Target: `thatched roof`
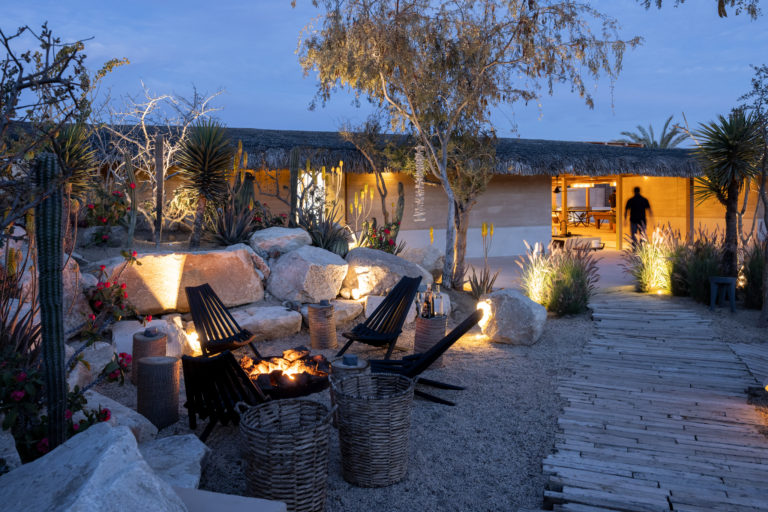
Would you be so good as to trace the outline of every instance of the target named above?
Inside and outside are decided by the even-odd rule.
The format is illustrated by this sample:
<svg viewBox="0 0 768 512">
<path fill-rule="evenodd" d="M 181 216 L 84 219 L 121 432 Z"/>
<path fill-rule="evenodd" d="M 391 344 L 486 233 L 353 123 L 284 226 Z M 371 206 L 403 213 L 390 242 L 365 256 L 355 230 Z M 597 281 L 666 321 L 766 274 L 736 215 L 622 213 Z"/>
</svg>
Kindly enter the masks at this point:
<svg viewBox="0 0 768 512">
<path fill-rule="evenodd" d="M 504 138 L 499 138 L 496 146 L 497 174 L 518 175 L 550 175 L 570 174 L 598 176 L 622 174 L 687 177 L 698 176 L 702 170 L 690 151 L 685 149 L 653 149 L 578 142 Z M 251 162 L 262 161 L 269 168 L 288 168 L 288 154 L 292 147 L 302 147 L 302 162 L 308 157 L 314 165 L 334 166 L 343 159 L 345 172 L 362 173 L 371 172 L 367 162 L 351 143 L 344 141 L 337 132 L 290 131 L 251 129 L 229 129 L 232 140 L 241 140 Z"/>
<path fill-rule="evenodd" d="M 689 149 L 654 149 L 579 142 L 507 138 L 499 138 L 496 147 L 496 174 L 529 176 L 536 175 L 556 176 L 562 174 L 598 176 L 629 174 L 650 176 L 693 177 L 701 174 L 700 166 Z M 292 148 L 299 147 L 302 165 L 308 158 L 314 166 L 337 166 L 340 160 L 344 161 L 344 172 L 365 173 L 372 172 L 368 163 L 359 151 L 336 132 L 276 130 L 242 128 L 226 128 L 232 142 L 242 141 L 244 150 L 249 153 L 249 167 L 262 166 L 273 169 L 284 169 L 289 167 L 289 154 Z M 404 135 L 386 135 L 402 143 L 410 144 Z"/>
</svg>

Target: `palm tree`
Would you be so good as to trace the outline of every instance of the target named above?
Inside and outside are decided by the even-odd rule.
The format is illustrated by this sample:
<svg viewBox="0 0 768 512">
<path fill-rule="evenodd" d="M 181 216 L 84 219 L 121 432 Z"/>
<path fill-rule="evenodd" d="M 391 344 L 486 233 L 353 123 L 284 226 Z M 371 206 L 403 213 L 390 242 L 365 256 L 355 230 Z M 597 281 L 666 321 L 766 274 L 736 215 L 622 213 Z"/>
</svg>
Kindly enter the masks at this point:
<svg viewBox="0 0 768 512">
<path fill-rule="evenodd" d="M 695 153 L 704 171 L 703 177 L 697 179 L 697 195 L 700 201 L 713 197 L 726 207 L 725 219 L 726 226 L 722 265 L 724 276 L 737 277 L 738 271 L 737 253 L 738 249 L 738 233 L 737 222 L 738 198 L 748 180 L 756 178 L 759 173 L 758 165 L 762 154 L 762 132 L 759 120 L 752 114 L 747 115 L 740 110 L 730 114 L 727 118 L 721 115 L 716 121 L 701 125 L 695 136 L 699 143 Z"/>
<path fill-rule="evenodd" d="M 653 127 L 650 124 L 647 131 L 643 126 L 637 125 L 637 132 L 624 131 L 620 134 L 627 138 L 618 140 L 618 142 L 635 143 L 642 143 L 645 147 L 661 149 L 668 148 L 674 148 L 684 141 L 688 136 L 676 126 L 672 126 L 671 130 L 667 131 L 674 116 L 670 116 L 666 121 L 663 127 L 659 140 L 655 139 Z"/>
<path fill-rule="evenodd" d="M 189 247 L 193 248 L 199 246 L 206 206 L 208 202 L 221 203 L 226 199 L 228 190 L 228 175 L 227 170 L 231 168 L 234 151 L 227 138 L 223 126 L 214 120 L 200 122 L 194 126 L 179 153 L 178 159 L 182 177 L 186 179 L 186 187 L 192 189 L 196 194 L 198 200 L 193 232 L 190 238 Z"/>
</svg>

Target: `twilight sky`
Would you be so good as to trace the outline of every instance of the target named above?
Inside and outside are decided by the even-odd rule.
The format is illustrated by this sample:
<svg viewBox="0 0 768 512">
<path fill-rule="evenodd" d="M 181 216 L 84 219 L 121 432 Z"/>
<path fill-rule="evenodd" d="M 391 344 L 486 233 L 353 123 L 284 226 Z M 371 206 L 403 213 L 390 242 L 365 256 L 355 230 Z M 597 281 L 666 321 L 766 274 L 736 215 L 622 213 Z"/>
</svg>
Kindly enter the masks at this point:
<svg viewBox="0 0 768 512">
<path fill-rule="evenodd" d="M 367 116 L 367 109 L 354 107 L 347 93 L 338 93 L 325 108 L 307 109 L 316 89 L 313 77 L 304 78 L 294 51 L 300 31 L 318 13 L 309 0 L 298 0 L 298 7 L 292 10 L 289 0 L 152 1 L 74 0 L 0 0 L 0 25 L 6 33 L 25 23 L 36 27 L 46 20 L 54 31 L 65 39 L 95 38 L 85 44 L 89 63 L 94 69 L 112 57 L 127 57 L 132 63 L 115 71 L 104 81 L 114 97 L 141 92 L 141 80 L 154 92 L 189 94 L 193 83 L 200 91 L 226 90 L 215 103 L 221 110 L 217 116 L 230 127 L 336 131 L 343 121 L 359 122 Z M 622 37 L 643 36 L 645 44 L 625 55 L 624 68 L 612 91 L 608 80 L 602 80 L 594 92 L 596 106 L 592 111 L 566 87 L 541 97 L 541 106 L 517 104 L 498 107 L 493 118 L 499 136 L 564 140 L 609 140 L 618 138 L 621 131 L 652 123 L 658 132 L 667 116 L 674 114 L 679 121 L 683 111 L 692 125 L 710 119 L 735 105 L 739 96 L 748 90 L 752 71 L 749 64 L 768 64 L 768 14 L 754 22 L 744 15 L 718 19 L 714 0 L 690 0 L 676 9 L 671 1 L 660 11 L 643 9 L 633 0 L 597 0 L 589 3 L 621 21 Z"/>
</svg>

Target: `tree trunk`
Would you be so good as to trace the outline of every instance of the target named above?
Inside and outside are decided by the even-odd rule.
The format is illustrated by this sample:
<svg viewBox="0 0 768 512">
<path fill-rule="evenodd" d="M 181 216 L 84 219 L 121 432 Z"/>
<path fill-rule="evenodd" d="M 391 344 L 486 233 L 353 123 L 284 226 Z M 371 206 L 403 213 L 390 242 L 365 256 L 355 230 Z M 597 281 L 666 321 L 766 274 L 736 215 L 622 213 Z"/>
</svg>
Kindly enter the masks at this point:
<svg viewBox="0 0 768 512">
<path fill-rule="evenodd" d="M 725 218 L 726 226 L 723 255 L 722 258 L 722 271 L 724 276 L 731 277 L 738 277 L 738 228 L 737 224 L 738 206 L 738 188 L 739 183 L 735 180 L 728 186 L 728 195 L 726 201 L 726 214 Z"/>
<path fill-rule="evenodd" d="M 763 253 L 764 262 L 763 266 L 762 285 L 762 294 L 763 298 L 761 311 L 759 321 L 759 325 L 768 326 L 768 233 L 764 232 Z M 762 164 L 762 179 L 759 194 L 763 207 L 763 214 L 764 230 L 768 230 L 768 190 L 766 190 L 768 175 L 768 169 L 766 166 L 766 159 L 768 156 L 768 148 L 764 148 L 764 152 Z"/>
<path fill-rule="evenodd" d="M 385 225 L 389 225 L 390 221 L 389 212 L 387 207 L 386 200 L 388 193 L 384 179 L 381 172 L 375 172 L 377 190 L 379 194 L 384 222 Z"/>
<path fill-rule="evenodd" d="M 190 236 L 189 249 L 199 247 L 202 233 L 203 223 L 207 201 L 206 196 L 200 195 L 198 199 L 197 209 L 194 224 L 192 235 Z"/>
<path fill-rule="evenodd" d="M 456 256 L 453 276 L 451 282 L 451 287 L 458 290 L 462 289 L 466 272 L 465 266 L 465 262 L 467 238 L 467 233 L 469 222 L 469 217 L 471 209 L 471 205 L 456 205 L 455 220 L 457 236 L 456 239 Z"/>
</svg>

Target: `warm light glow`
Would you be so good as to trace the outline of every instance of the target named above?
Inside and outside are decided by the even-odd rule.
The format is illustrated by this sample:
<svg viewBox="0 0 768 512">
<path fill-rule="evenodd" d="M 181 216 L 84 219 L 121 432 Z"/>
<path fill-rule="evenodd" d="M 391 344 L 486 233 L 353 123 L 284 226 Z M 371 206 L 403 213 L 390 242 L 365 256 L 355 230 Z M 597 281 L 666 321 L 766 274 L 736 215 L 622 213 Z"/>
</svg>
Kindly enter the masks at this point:
<svg viewBox="0 0 768 512">
<path fill-rule="evenodd" d="M 313 373 L 313 368 L 305 364 L 304 360 L 298 359 L 291 361 L 281 358 L 274 358 L 270 360 L 262 360 L 255 364 L 249 372 L 250 378 L 255 379 L 261 374 L 268 374 L 279 369 L 282 374 L 293 381 L 296 375 L 304 372 Z"/>
<path fill-rule="evenodd" d="M 351 290 L 351 295 L 352 299 L 357 300 L 359 300 L 360 299 L 361 293 L 359 289 L 357 288 L 355 288 Z"/>
<path fill-rule="evenodd" d="M 768 380 L 766 380 L 763 385 L 765 390 L 768 391 Z"/>
<path fill-rule="evenodd" d="M 569 184 L 569 188 L 591 188 L 595 187 L 593 183 L 572 183 L 574 184 Z"/>
<path fill-rule="evenodd" d="M 194 353 L 193 355 L 196 356 L 202 355 L 202 352 L 200 344 L 198 334 L 195 330 L 190 333 L 185 333 L 187 343 L 192 349 Z"/>
<path fill-rule="evenodd" d="M 483 311 L 483 315 L 478 324 L 483 332 L 484 334 L 487 327 L 490 322 L 492 316 L 491 305 L 490 300 L 478 300 L 477 306 L 477 310 Z"/>
</svg>

